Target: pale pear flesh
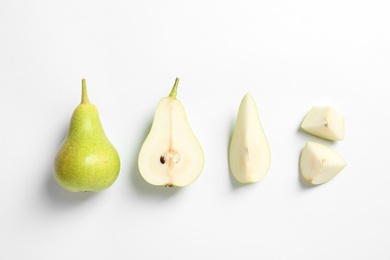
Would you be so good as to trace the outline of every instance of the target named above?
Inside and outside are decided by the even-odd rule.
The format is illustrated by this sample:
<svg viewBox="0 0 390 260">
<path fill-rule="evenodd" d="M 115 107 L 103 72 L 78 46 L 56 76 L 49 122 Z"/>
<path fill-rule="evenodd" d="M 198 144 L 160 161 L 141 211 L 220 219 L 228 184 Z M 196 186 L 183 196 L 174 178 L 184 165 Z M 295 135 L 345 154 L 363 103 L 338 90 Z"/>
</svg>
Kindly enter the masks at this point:
<svg viewBox="0 0 390 260">
<path fill-rule="evenodd" d="M 271 161 L 271 154 L 269 144 L 263 129 L 256 104 L 252 97 L 249 93 L 244 96 L 241 102 L 238 113 L 229 149 L 229 163 L 232 174 L 240 183 L 251 183 L 260 181 L 266 176 L 269 170 Z"/>
<path fill-rule="evenodd" d="M 321 184 L 326 182 L 333 178 L 343 170 L 346 165 L 346 161 L 336 152 L 332 149 L 322 144 L 314 142 L 308 141 L 304 147 L 301 153 L 300 160 L 300 167 L 302 175 L 307 181 L 315 185 Z"/>
<path fill-rule="evenodd" d="M 344 118 L 337 110 L 332 107 L 318 106 L 314 106 L 307 114 L 304 119 L 301 125 L 301 128 L 313 135 L 326 139 L 336 141 L 344 140 L 345 125 L 344 124 Z"/>
<path fill-rule="evenodd" d="M 120 169 L 120 161 L 119 156 L 115 148 L 108 139 L 102 127 L 97 108 L 89 102 L 86 90 L 85 80 L 83 80 L 83 91 L 81 104 L 77 107 L 73 113 L 67 135 L 56 155 L 54 165 L 54 177 L 59 184 L 65 189 L 72 192 L 87 191 L 101 191 L 106 189 L 114 183 L 118 176 Z"/>
<path fill-rule="evenodd" d="M 193 183 L 200 175 L 203 169 L 204 163 L 204 156 L 202 148 L 189 125 L 184 107 L 180 101 L 176 98 L 176 92 L 178 83 L 178 79 L 176 79 L 175 85 L 171 92 L 170 96 L 163 98 L 159 103 L 156 109 L 151 129 L 141 148 L 138 160 L 138 164 L 141 175 L 148 183 L 159 186 L 161 185 L 170 187 L 175 186 L 183 187 Z"/>
</svg>

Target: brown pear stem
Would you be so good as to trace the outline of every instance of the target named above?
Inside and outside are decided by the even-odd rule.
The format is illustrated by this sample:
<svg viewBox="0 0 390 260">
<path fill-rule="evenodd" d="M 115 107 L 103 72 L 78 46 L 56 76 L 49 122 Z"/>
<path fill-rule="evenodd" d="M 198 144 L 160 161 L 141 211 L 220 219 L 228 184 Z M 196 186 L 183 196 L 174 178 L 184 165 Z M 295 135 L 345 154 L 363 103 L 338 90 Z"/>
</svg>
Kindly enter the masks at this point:
<svg viewBox="0 0 390 260">
<path fill-rule="evenodd" d="M 88 96 L 86 85 L 86 80 L 84 79 L 82 79 L 82 96 L 81 103 L 87 104 L 90 103 Z"/>
<path fill-rule="evenodd" d="M 176 77 L 174 85 L 169 95 L 169 97 L 171 97 L 176 98 L 177 92 L 177 90 L 179 82 L 179 80 L 181 79 L 177 78 Z"/>
</svg>

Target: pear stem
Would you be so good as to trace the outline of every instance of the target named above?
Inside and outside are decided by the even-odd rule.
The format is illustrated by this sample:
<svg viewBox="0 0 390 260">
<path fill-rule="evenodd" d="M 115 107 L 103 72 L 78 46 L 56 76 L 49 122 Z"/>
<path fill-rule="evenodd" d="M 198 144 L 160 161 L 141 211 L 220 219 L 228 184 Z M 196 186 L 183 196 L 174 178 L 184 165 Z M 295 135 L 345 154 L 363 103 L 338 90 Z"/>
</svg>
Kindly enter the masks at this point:
<svg viewBox="0 0 390 260">
<path fill-rule="evenodd" d="M 82 96 L 81 103 L 90 103 L 88 96 L 86 85 L 86 80 L 84 79 L 82 79 Z"/>
<path fill-rule="evenodd" d="M 169 97 L 171 97 L 176 98 L 177 92 L 177 90 L 179 82 L 179 80 L 181 79 L 177 78 L 176 77 L 174 85 L 169 95 Z"/>
</svg>

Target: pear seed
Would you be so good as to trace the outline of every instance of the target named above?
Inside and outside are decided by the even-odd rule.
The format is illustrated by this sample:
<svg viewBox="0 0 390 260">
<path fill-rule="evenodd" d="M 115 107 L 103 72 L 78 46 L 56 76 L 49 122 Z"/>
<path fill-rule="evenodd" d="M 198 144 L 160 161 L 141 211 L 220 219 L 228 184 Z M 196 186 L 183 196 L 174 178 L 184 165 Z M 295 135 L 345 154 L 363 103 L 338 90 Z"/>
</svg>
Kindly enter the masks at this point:
<svg viewBox="0 0 390 260">
<path fill-rule="evenodd" d="M 165 164 L 165 160 L 164 156 L 160 156 L 160 160 L 161 164 Z"/>
</svg>

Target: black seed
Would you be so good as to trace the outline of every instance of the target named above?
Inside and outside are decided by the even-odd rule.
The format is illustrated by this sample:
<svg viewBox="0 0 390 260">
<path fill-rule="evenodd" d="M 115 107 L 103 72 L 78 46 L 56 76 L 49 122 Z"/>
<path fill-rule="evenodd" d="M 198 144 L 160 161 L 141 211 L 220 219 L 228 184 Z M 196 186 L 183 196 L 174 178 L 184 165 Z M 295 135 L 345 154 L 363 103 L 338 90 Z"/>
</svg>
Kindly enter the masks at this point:
<svg viewBox="0 0 390 260">
<path fill-rule="evenodd" d="M 165 160 L 164 156 L 160 156 L 160 160 L 161 164 L 165 164 Z"/>
</svg>

